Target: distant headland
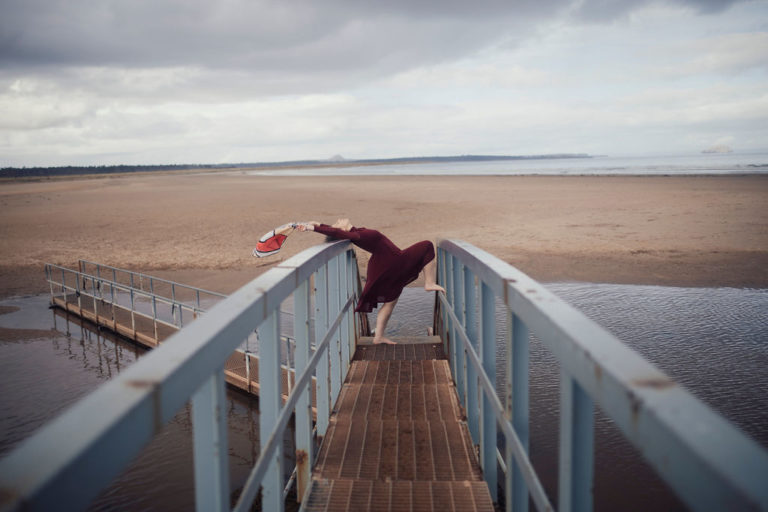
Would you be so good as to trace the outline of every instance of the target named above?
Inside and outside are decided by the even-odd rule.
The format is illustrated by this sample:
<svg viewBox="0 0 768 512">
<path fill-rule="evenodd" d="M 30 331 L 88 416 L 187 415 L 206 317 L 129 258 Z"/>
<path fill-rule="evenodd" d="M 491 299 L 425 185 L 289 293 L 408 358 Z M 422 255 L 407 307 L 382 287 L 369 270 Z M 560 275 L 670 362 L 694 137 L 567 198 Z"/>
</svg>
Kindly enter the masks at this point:
<svg viewBox="0 0 768 512">
<path fill-rule="evenodd" d="M 591 155 L 580 153 L 558 153 L 556 154 L 528 155 L 472 155 L 405 157 L 378 159 L 347 159 L 338 154 L 326 160 L 303 160 L 272 162 L 248 163 L 144 165 L 76 166 L 30 167 L 9 167 L 0 169 L 0 178 L 46 178 L 85 175 L 117 174 L 143 172 L 203 171 L 208 170 L 217 171 L 247 169 L 258 170 L 305 167 L 328 167 L 370 165 L 438 163 L 455 162 L 474 162 L 516 160 L 559 159 L 592 158 Z"/>
</svg>

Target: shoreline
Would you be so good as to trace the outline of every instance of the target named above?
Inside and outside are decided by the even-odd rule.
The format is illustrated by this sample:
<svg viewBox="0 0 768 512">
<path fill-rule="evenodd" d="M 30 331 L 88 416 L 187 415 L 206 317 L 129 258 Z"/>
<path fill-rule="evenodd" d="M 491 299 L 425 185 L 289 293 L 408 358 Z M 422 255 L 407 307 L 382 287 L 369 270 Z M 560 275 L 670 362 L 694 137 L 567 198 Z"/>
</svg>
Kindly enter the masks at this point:
<svg viewBox="0 0 768 512">
<path fill-rule="evenodd" d="M 506 261 L 540 282 L 585 282 L 695 287 L 768 288 L 768 175 L 623 176 L 325 176 L 298 177 L 189 172 L 170 174 L 135 174 L 0 184 L 0 201 L 5 215 L 0 223 L 0 298 L 48 292 L 42 265 L 47 262 L 75 268 L 79 258 L 139 271 L 228 294 L 285 259 L 324 240 L 315 234 L 294 233 L 279 254 L 258 261 L 249 254 L 259 235 L 287 221 L 317 220 L 329 223 L 344 215 L 358 225 L 379 229 L 402 248 L 421 240 L 462 239 Z M 368 253 L 357 251 L 363 273 Z"/>
</svg>

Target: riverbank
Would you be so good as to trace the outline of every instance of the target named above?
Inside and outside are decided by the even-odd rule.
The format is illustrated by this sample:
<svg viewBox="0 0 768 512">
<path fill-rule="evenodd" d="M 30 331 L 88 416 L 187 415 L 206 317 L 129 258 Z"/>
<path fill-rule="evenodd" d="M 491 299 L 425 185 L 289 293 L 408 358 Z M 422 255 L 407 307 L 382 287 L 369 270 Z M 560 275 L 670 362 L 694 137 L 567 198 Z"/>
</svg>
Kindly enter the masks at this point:
<svg viewBox="0 0 768 512">
<path fill-rule="evenodd" d="M 258 260 L 250 254 L 257 238 L 270 228 L 291 220 L 333 221 L 340 216 L 350 217 L 355 224 L 380 229 L 402 248 L 421 239 L 458 238 L 474 244 L 542 281 L 580 281 L 681 286 L 768 287 L 768 176 L 401 176 L 311 177 L 249 176 L 236 173 L 152 175 L 148 174 L 4 184 L 0 186 L 1 225 L 0 296 L 5 297 L 46 291 L 42 268 L 46 261 L 73 267 L 80 258 L 143 271 L 217 291 L 229 293 L 292 255 L 323 240 L 314 233 L 295 233 L 278 255 Z M 361 251 L 359 260 L 364 266 L 368 256 Z"/>
</svg>

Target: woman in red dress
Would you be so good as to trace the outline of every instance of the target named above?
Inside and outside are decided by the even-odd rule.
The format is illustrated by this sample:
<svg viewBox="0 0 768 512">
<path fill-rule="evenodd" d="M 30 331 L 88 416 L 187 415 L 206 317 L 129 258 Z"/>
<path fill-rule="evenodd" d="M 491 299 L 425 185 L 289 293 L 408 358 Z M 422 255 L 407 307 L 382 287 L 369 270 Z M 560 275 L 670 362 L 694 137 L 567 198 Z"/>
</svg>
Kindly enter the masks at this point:
<svg viewBox="0 0 768 512">
<path fill-rule="evenodd" d="M 314 231 L 336 239 L 347 239 L 359 247 L 371 253 L 371 257 L 368 263 L 366 282 L 355 311 L 360 312 L 371 312 L 379 303 L 383 303 L 377 316 L 373 344 L 383 343 L 394 344 L 394 342 L 384 336 L 386 326 L 399 296 L 405 286 L 416 279 L 422 270 L 425 275 L 424 289 L 428 291 L 446 291 L 436 281 L 436 267 L 434 246 L 429 240 L 421 241 L 403 250 L 400 249 L 385 236 L 377 230 L 353 227 L 349 219 L 340 219 L 331 226 L 315 222 L 297 225 L 300 231 Z"/>
</svg>

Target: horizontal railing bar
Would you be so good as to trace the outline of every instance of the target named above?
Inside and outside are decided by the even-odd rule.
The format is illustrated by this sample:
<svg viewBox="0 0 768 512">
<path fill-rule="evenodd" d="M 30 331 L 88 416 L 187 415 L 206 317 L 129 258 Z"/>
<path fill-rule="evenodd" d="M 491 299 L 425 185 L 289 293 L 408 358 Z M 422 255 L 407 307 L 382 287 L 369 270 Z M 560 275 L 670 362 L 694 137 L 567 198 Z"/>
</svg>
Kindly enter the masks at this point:
<svg viewBox="0 0 768 512">
<path fill-rule="evenodd" d="M 493 386 L 490 381 L 464 329 L 443 292 L 438 292 L 441 302 L 446 309 L 462 342 L 471 362 L 475 368 L 477 376 L 492 407 L 497 422 L 505 435 L 507 442 L 511 444 L 516 461 L 528 486 L 531 495 L 538 509 L 544 511 L 551 511 L 553 508 L 525 450 L 511 424 L 507 419 L 502 405 Z"/>
<path fill-rule="evenodd" d="M 158 317 L 154 317 L 150 314 L 138 310 L 130 307 L 93 294 L 83 289 L 78 289 L 68 285 L 63 285 L 54 281 L 47 281 L 50 283 L 59 286 L 83 296 L 88 297 L 94 300 L 101 300 L 107 303 L 112 307 L 127 311 L 172 328 L 178 329 L 178 325 L 164 320 Z M 158 300 L 169 306 L 175 306 L 182 310 L 194 313 L 201 313 L 206 311 L 202 308 L 198 308 L 182 303 L 175 303 L 167 302 L 161 297 L 155 297 Z M 138 290 L 133 290 L 135 294 L 140 294 L 146 293 Z M 147 293 L 148 299 L 153 297 Z"/>
<path fill-rule="evenodd" d="M 86 260 L 79 260 L 79 262 L 85 263 L 85 264 L 117 271 L 138 276 L 142 278 L 151 279 L 156 282 L 160 282 L 184 288 L 185 289 L 213 295 L 222 298 L 226 297 L 226 295 L 221 293 L 208 290 L 161 278 L 130 270 L 115 267 Z"/>
<path fill-rule="evenodd" d="M 495 451 L 496 455 L 496 459 L 502 471 L 502 473 L 506 474 L 508 469 L 506 464 L 504 460 L 504 458 L 498 448 L 497 447 Z"/>
<path fill-rule="evenodd" d="M 324 337 L 307 364 L 306 368 L 296 382 L 294 386 L 294 391 L 290 395 L 283 406 L 267 443 L 262 447 L 260 455 L 245 484 L 234 510 L 239 511 L 249 510 L 251 502 L 255 497 L 264 475 L 269 468 L 270 458 L 276 449 L 278 443 L 282 441 L 282 433 L 293 412 L 299 396 L 307 391 L 295 392 L 306 388 L 319 361 L 323 352 L 327 350 L 331 340 L 335 335 L 342 320 L 354 300 L 354 296 L 350 296 Z"/>
<path fill-rule="evenodd" d="M 768 490 L 763 477 L 768 473 L 768 452 L 658 369 L 611 334 L 525 274 L 499 259 L 464 242 L 442 239 L 438 244 L 484 280 L 513 312 L 522 319 L 556 358 L 564 371 L 578 382 L 608 416 L 614 420 L 624 435 L 642 454 L 691 508 L 768 508 Z"/>
<path fill-rule="evenodd" d="M 174 334 L 164 343 L 101 386 L 37 432 L 0 461 L 4 504 L 11 510 L 17 510 L 23 506 L 50 508 L 63 503 L 74 509 L 84 508 L 181 408 L 212 373 L 222 367 L 231 354 L 253 330 L 265 320 L 298 285 L 297 275 L 308 271 L 303 262 L 310 261 L 318 267 L 349 248 L 349 241 L 344 241 L 309 248 L 258 277 L 221 301 L 195 321 L 195 328 L 182 330 Z"/>
<path fill-rule="evenodd" d="M 187 310 L 194 311 L 204 311 L 203 309 L 179 300 L 175 300 L 161 295 L 125 284 L 113 281 L 107 278 L 104 278 L 51 264 L 47 264 L 55 268 L 69 273 L 75 275 L 79 279 L 91 280 L 95 282 L 104 283 L 118 290 L 125 292 L 133 292 L 147 298 L 153 298 L 168 305 L 184 306 Z M 83 289 L 78 289 L 64 283 L 60 283 L 51 277 L 48 282 L 80 293 L 89 296 L 94 296 L 94 294 L 90 293 Z M 220 297 L 226 297 L 226 295 L 220 295 Z"/>
</svg>

